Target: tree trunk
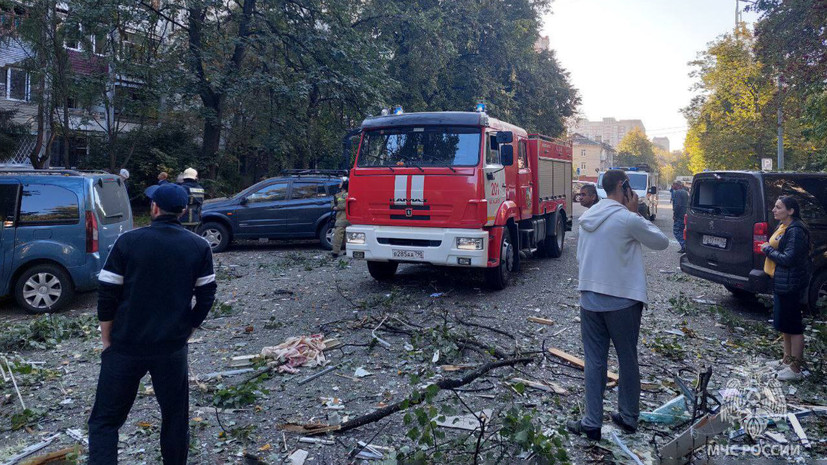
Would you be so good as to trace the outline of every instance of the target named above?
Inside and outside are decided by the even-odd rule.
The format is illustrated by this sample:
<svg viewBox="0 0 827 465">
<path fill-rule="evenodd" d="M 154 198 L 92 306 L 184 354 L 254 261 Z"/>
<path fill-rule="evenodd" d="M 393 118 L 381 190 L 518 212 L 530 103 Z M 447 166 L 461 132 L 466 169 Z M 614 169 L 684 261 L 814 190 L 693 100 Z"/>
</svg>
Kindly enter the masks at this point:
<svg viewBox="0 0 827 465">
<path fill-rule="evenodd" d="M 206 117 L 204 123 L 202 150 L 202 157 L 207 165 L 209 178 L 215 179 L 217 175 L 218 161 L 218 154 L 220 143 L 222 124 L 222 106 L 219 99 L 217 99 L 212 107 L 208 107 L 211 114 Z"/>
</svg>

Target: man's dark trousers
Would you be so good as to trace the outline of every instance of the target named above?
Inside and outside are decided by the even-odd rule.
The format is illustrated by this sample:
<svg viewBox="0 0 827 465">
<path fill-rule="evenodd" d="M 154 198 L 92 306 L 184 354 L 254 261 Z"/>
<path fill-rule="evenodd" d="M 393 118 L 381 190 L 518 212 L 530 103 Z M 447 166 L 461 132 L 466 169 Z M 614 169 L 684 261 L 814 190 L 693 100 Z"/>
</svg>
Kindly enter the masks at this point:
<svg viewBox="0 0 827 465">
<path fill-rule="evenodd" d="M 685 247 L 684 233 L 685 225 L 685 215 L 687 210 L 685 205 L 678 205 L 673 207 L 673 234 L 682 249 L 686 248 Z"/>
<path fill-rule="evenodd" d="M 124 424 L 136 397 L 141 378 L 149 371 L 156 397 L 160 407 L 162 419 L 160 443 L 164 465 L 186 465 L 189 443 L 189 396 L 187 356 L 189 347 L 185 346 L 171 353 L 159 355 L 133 355 L 119 352 L 110 347 L 102 353 L 100 374 L 95 402 L 89 421 L 89 465 L 108 465 L 117 463 L 118 441 L 118 430 Z"/>
<path fill-rule="evenodd" d="M 600 428 L 602 424 L 603 410 L 603 396 L 607 380 L 608 359 L 610 342 L 614 345 L 617 355 L 619 367 L 619 376 L 618 409 L 624 422 L 629 425 L 637 426 L 639 414 L 640 378 L 637 349 L 643 304 L 638 303 L 628 308 L 612 311 L 599 312 L 586 310 L 581 307 L 581 334 L 583 342 L 585 363 L 585 393 L 586 397 L 585 414 L 582 420 L 582 425 L 588 428 Z"/>
</svg>

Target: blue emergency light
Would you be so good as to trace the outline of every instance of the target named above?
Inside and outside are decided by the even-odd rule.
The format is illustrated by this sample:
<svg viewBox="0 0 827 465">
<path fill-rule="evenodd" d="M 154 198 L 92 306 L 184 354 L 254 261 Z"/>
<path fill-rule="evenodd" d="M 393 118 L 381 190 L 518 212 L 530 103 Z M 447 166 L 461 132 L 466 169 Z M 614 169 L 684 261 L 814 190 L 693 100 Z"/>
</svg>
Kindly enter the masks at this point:
<svg viewBox="0 0 827 465">
<path fill-rule="evenodd" d="M 480 113 L 484 113 L 486 109 L 486 107 L 485 103 L 481 102 L 480 102 L 476 104 L 475 111 Z"/>
<path fill-rule="evenodd" d="M 395 106 L 393 110 L 393 115 L 402 115 L 404 112 L 402 106 Z"/>
</svg>

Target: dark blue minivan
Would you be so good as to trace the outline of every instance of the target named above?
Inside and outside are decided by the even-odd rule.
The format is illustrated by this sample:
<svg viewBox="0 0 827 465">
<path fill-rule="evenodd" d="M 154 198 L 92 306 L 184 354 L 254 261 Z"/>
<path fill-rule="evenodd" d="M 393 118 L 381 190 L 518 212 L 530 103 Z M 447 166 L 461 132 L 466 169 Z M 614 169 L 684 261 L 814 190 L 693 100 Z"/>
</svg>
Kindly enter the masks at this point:
<svg viewBox="0 0 827 465">
<path fill-rule="evenodd" d="M 76 291 L 91 290 L 97 288 L 97 276 L 118 236 L 132 228 L 132 213 L 124 183 L 119 176 L 101 172 L 83 172 L 72 170 L 40 170 L 0 167 L 0 278 L 0 296 L 13 294 L 21 307 L 32 313 L 57 312 L 70 301 Z"/>
<path fill-rule="evenodd" d="M 332 212 L 331 208 L 333 196 L 338 192 L 341 175 L 347 172 L 316 170 L 292 170 L 284 173 L 291 175 L 266 179 L 229 198 L 207 200 L 202 207 L 202 222 L 197 232 L 209 242 L 214 252 L 224 251 L 235 239 L 318 239 L 323 248 L 330 249 L 332 238 Z"/>
</svg>

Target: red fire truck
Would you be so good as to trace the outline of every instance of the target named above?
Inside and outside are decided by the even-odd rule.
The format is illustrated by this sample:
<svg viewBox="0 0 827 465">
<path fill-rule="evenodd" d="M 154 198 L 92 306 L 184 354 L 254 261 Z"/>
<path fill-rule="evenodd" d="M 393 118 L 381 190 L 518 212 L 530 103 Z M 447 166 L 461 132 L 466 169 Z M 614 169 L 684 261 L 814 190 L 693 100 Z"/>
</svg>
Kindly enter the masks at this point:
<svg viewBox="0 0 827 465">
<path fill-rule="evenodd" d="M 521 250 L 545 257 L 559 257 L 562 253 L 565 231 L 571 228 L 572 194 L 572 148 L 570 143 L 539 135 L 488 116 L 485 112 L 449 112 L 403 113 L 397 109 L 395 114 L 369 118 L 363 121 L 356 162 L 350 173 L 349 195 L 345 206 L 350 224 L 346 233 L 348 257 L 366 260 L 370 274 L 379 281 L 392 278 L 400 263 L 427 263 L 444 266 L 484 268 L 487 284 L 494 289 L 504 289 L 511 273 L 520 270 Z"/>
</svg>

